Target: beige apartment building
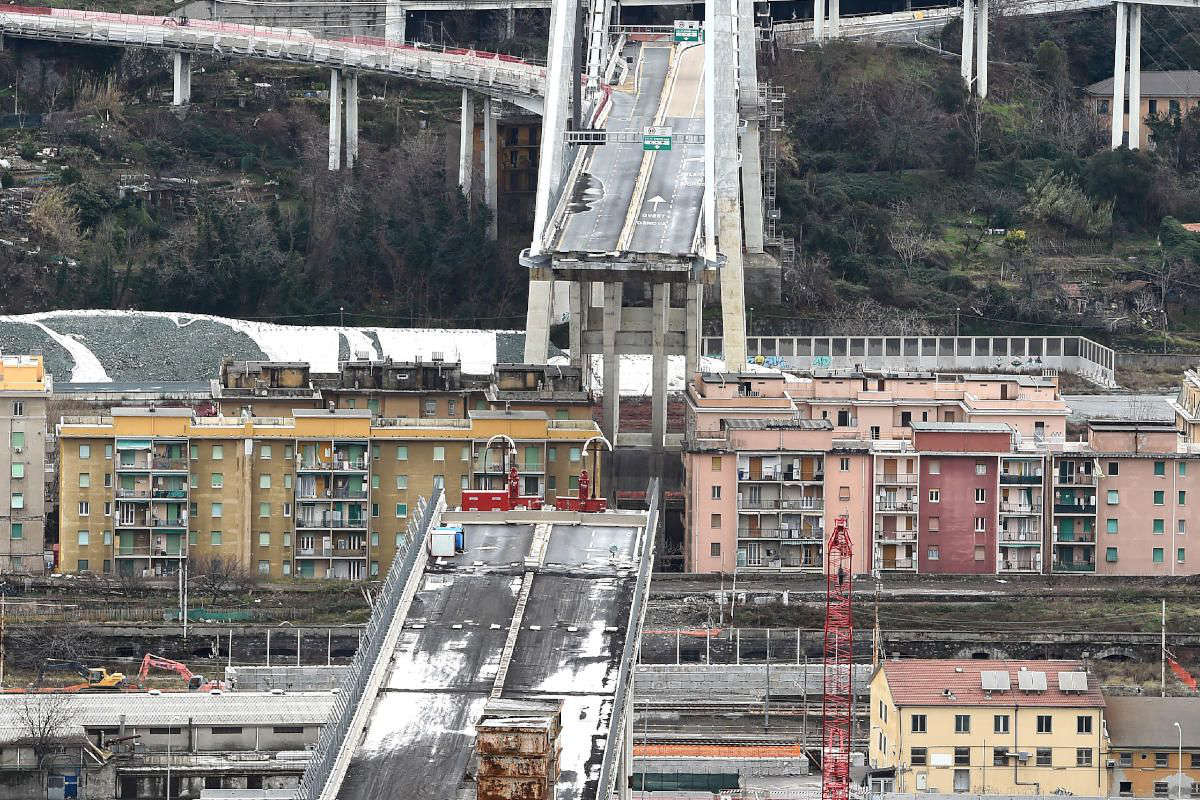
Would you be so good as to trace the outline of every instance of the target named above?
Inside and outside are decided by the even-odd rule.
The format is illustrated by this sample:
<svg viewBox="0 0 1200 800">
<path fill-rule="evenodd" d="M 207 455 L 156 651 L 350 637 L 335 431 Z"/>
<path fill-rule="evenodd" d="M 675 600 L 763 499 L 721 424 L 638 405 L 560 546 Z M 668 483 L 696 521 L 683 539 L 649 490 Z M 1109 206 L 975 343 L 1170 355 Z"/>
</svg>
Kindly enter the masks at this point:
<svg viewBox="0 0 1200 800">
<path fill-rule="evenodd" d="M 1200 70 L 1169 70 L 1165 71 L 1142 71 L 1139 115 L 1141 120 L 1186 116 L 1200 101 Z M 1091 107 L 1106 129 L 1111 129 L 1113 92 L 1114 81 L 1111 77 L 1087 86 L 1084 91 Z M 1142 123 L 1138 146 L 1144 149 L 1152 145 L 1152 132 L 1148 125 Z M 1129 113 L 1128 96 L 1121 112 L 1125 117 L 1122 130 L 1129 131 L 1128 119 Z"/>
<path fill-rule="evenodd" d="M 0 355 L 0 461 L 0 557 L 0 572 L 42 572 L 44 568 L 46 495 L 47 405 L 53 389 L 51 376 L 45 373 L 41 355 Z"/>
<path fill-rule="evenodd" d="M 883 661 L 871 679 L 869 759 L 870 767 L 895 770 L 889 791 L 904 793 L 1043 795 L 1056 794 L 1102 796 L 1108 793 L 1108 744 L 1105 726 L 1105 701 L 1095 677 L 1078 661 L 936 660 L 904 659 Z"/>
<path fill-rule="evenodd" d="M 183 559 L 209 557 L 231 559 L 261 577 L 371 578 L 385 572 L 406 534 L 409 514 L 415 511 L 417 498 L 430 496 L 435 486 L 444 487 L 449 505 L 457 506 L 464 488 L 501 488 L 508 466 L 516 465 L 522 494 L 542 497 L 551 505 L 557 497 L 577 495 L 580 471 L 602 472 L 600 430 L 592 421 L 551 419 L 538 411 L 471 411 L 465 419 L 376 418 L 369 409 L 296 409 L 287 417 L 199 417 L 187 408 L 115 408 L 109 417 L 67 418 L 59 425 L 60 568 L 68 572 L 95 572 L 137 576 L 175 573 Z"/>
</svg>

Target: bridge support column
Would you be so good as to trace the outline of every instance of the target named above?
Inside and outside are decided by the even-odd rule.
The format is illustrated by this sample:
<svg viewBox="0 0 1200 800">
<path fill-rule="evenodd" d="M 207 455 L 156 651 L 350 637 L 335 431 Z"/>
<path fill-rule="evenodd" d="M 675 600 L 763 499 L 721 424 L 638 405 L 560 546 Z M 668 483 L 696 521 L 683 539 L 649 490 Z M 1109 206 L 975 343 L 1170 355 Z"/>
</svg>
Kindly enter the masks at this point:
<svg viewBox="0 0 1200 800">
<path fill-rule="evenodd" d="M 989 9 L 989 0 L 977 0 L 977 6 L 975 18 L 976 28 L 976 70 L 975 91 L 980 99 L 986 98 L 987 94 L 988 68 Z"/>
<path fill-rule="evenodd" d="M 759 88 L 757 78 L 757 38 L 755 30 L 755 0 L 737 0 L 738 23 L 739 81 L 740 94 L 744 104 L 752 107 L 747 115 L 746 128 L 740 140 L 742 197 L 745 245 L 747 252 L 759 254 L 764 252 L 762 165 L 760 146 L 760 123 Z"/>
<path fill-rule="evenodd" d="M 1128 4 L 1118 1 L 1115 5 L 1116 17 L 1116 25 L 1114 55 L 1114 73 L 1113 96 L 1111 107 L 1111 148 L 1116 149 L 1121 146 L 1125 130 L 1124 105 L 1126 100 L 1125 87 L 1127 64 L 1128 22 Z"/>
<path fill-rule="evenodd" d="M 685 320 L 685 345 L 684 349 L 685 361 L 685 383 L 691 380 L 691 376 L 699 370 L 701 353 L 702 321 L 702 288 L 700 283 L 693 281 L 688 281 L 686 291 Z"/>
<path fill-rule="evenodd" d="M 345 153 L 346 168 L 352 169 L 357 161 L 359 152 L 358 117 L 358 74 L 353 72 L 346 72 L 344 75 Z"/>
<path fill-rule="evenodd" d="M 388 41 L 399 42 L 406 42 L 406 8 L 403 4 L 388 0 L 385 11 L 385 37 Z"/>
<path fill-rule="evenodd" d="M 1112 104 L 1111 147 L 1115 149 L 1126 143 L 1130 149 L 1139 149 L 1142 122 L 1140 81 L 1141 61 L 1141 5 L 1136 3 L 1116 2 L 1116 35 L 1114 53 L 1114 84 Z M 1126 124 L 1128 135 L 1126 139 Z"/>
<path fill-rule="evenodd" d="M 651 439 L 651 462 L 652 474 L 662 474 L 664 452 L 666 439 L 668 358 L 666 342 L 670 311 L 671 285 L 666 283 L 654 283 L 653 288 L 651 312 L 652 322 Z"/>
<path fill-rule="evenodd" d="M 329 134 L 328 171 L 338 171 L 341 166 L 341 151 L 342 117 L 344 105 L 341 84 L 341 69 L 332 69 L 330 75 L 329 106 Z"/>
<path fill-rule="evenodd" d="M 174 56 L 173 73 L 173 106 L 183 106 L 189 104 L 191 95 L 191 53 L 175 52 Z"/>
<path fill-rule="evenodd" d="M 620 364 L 621 354 L 617 347 L 617 337 L 621 326 L 623 295 L 623 284 L 619 281 L 604 283 L 603 327 L 602 332 L 603 360 L 603 421 L 604 433 L 612 443 L 616 444 L 619 427 L 620 392 Z"/>
<path fill-rule="evenodd" d="M 988 69 L 989 0 L 963 0 L 962 23 L 962 38 L 960 54 L 960 72 L 968 91 L 982 99 L 987 96 Z"/>
<path fill-rule="evenodd" d="M 474 137 L 475 115 L 474 95 L 469 89 L 462 89 L 460 118 L 459 184 L 465 194 L 470 197 L 472 189 L 474 154 Z"/>
<path fill-rule="evenodd" d="M 491 212 L 491 220 L 488 227 L 488 238 L 494 241 L 498 235 L 497 217 L 498 213 L 498 159 L 497 114 L 499 110 L 499 102 L 490 97 L 486 97 L 483 104 L 483 135 L 484 201 Z"/>
<path fill-rule="evenodd" d="M 826 0 L 814 0 L 813 23 L 813 41 L 819 44 L 824 40 L 825 35 L 826 5 Z"/>
<path fill-rule="evenodd" d="M 962 30 L 960 54 L 960 73 L 969 92 L 973 90 L 972 84 L 974 71 L 973 57 L 974 53 L 974 0 L 963 0 L 962 19 Z"/>
<path fill-rule="evenodd" d="M 839 38 L 840 34 L 840 0 L 829 0 L 828 38 L 833 39 Z"/>
<path fill-rule="evenodd" d="M 504 10 L 505 28 L 505 40 L 511 40 L 515 38 L 516 25 L 515 14 L 515 8 L 510 6 Z"/>
</svg>

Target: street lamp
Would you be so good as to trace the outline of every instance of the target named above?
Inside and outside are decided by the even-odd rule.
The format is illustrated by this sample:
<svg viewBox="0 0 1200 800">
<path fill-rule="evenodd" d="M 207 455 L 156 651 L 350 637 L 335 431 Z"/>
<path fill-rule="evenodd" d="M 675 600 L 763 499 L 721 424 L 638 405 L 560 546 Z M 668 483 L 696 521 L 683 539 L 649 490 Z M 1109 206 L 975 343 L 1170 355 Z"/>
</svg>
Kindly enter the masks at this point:
<svg viewBox="0 0 1200 800">
<path fill-rule="evenodd" d="M 1182 799 L 1183 795 L 1182 750 L 1182 728 L 1180 722 L 1177 721 L 1172 724 L 1176 727 L 1178 734 L 1178 750 L 1177 773 L 1177 797 Z"/>
</svg>

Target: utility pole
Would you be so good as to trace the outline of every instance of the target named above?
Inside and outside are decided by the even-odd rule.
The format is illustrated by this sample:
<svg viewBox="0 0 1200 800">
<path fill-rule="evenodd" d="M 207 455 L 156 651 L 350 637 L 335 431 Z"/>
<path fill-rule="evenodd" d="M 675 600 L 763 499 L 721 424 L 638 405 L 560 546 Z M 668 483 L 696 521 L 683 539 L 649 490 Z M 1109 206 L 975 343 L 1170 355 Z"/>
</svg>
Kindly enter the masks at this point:
<svg viewBox="0 0 1200 800">
<path fill-rule="evenodd" d="M 877 576 L 875 586 L 874 609 L 874 623 L 872 639 L 872 660 L 873 668 L 878 668 L 881 659 L 882 651 L 882 643 L 880 626 L 879 621 L 879 596 L 880 580 Z"/>
<path fill-rule="evenodd" d="M 956 307 L 955 312 L 955 337 L 958 337 L 960 334 L 960 307 Z"/>
<path fill-rule="evenodd" d="M 3 687 L 4 681 L 4 667 L 5 657 L 4 642 L 6 615 L 6 594 L 0 593 L 0 687 Z"/>
<path fill-rule="evenodd" d="M 1160 697 L 1165 697 L 1165 674 L 1166 648 L 1166 602 L 1164 597 L 1161 604 L 1160 644 Z"/>
<path fill-rule="evenodd" d="M 339 313 L 340 327 L 344 327 L 344 306 L 339 306 Z"/>
<path fill-rule="evenodd" d="M 766 689 L 764 709 L 764 729 L 769 729 L 770 693 L 770 670 L 771 666 L 770 639 L 771 630 L 768 626 L 766 630 Z"/>
</svg>

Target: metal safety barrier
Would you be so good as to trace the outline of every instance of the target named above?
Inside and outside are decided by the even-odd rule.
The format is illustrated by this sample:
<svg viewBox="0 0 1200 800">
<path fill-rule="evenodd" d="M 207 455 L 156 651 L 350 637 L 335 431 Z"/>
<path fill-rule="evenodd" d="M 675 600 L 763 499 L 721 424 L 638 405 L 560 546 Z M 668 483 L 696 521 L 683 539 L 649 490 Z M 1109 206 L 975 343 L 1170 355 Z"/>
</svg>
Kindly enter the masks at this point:
<svg viewBox="0 0 1200 800">
<path fill-rule="evenodd" d="M 359 647 L 347 671 L 328 721 L 321 728 L 316 747 L 299 783 L 295 797 L 305 800 L 317 800 L 325 789 L 342 747 L 353 746 L 347 735 L 381 652 L 386 635 L 423 547 L 428 530 L 440 508 L 444 507 L 443 489 L 435 489 L 430 501 L 419 499 L 417 513 L 408 525 L 408 540 L 402 550 L 398 550 L 374 604 L 373 612 L 362 633 Z"/>
</svg>

